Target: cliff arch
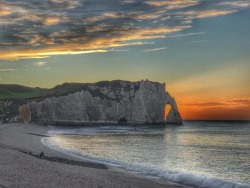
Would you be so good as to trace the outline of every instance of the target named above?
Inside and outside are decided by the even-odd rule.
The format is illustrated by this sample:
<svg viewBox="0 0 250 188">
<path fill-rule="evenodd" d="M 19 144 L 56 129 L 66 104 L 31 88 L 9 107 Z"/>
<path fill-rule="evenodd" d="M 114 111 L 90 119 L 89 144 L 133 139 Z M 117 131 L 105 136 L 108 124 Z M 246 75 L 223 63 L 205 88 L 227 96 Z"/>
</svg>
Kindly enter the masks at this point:
<svg viewBox="0 0 250 188">
<path fill-rule="evenodd" d="M 165 110 L 165 120 L 166 124 L 175 124 L 182 125 L 182 119 L 180 113 L 179 113 L 177 105 L 175 99 L 168 94 L 168 99 L 166 103 Z M 169 108 L 169 110 L 167 114 L 166 115 L 166 110 L 167 106 L 171 106 L 167 108 Z"/>
</svg>

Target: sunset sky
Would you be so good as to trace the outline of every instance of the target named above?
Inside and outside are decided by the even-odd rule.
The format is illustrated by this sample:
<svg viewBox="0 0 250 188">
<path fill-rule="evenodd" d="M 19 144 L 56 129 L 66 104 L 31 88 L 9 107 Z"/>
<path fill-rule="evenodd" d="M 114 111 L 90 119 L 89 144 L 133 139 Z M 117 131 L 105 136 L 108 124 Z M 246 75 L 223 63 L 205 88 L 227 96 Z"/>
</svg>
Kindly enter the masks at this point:
<svg viewBox="0 0 250 188">
<path fill-rule="evenodd" d="M 0 0 L 0 83 L 9 84 L 18 84 L 35 87 L 50 87 L 67 82 L 96 82 L 102 80 L 113 80 L 118 79 L 134 81 L 145 79 L 167 83 L 167 89 L 176 99 L 181 113 L 184 119 L 250 119 L 250 0 L 69 0 Z"/>
</svg>

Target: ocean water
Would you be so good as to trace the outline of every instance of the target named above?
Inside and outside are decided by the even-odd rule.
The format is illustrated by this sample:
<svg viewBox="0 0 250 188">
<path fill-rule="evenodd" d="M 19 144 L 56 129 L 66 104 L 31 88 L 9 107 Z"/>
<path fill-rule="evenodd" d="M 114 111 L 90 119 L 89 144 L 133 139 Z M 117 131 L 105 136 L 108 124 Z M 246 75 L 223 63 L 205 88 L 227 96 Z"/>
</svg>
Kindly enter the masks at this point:
<svg viewBox="0 0 250 188">
<path fill-rule="evenodd" d="M 104 163 L 104 164 L 133 171 L 142 173 L 160 178 L 164 180 L 199 187 L 214 187 L 223 188 L 250 187 L 250 122 L 246 122 L 198 121 L 186 121 L 183 126 L 106 126 L 75 128 L 59 127 L 54 127 L 49 131 L 50 137 L 42 138 L 42 143 L 53 149 L 69 154 L 73 156 Z"/>
</svg>

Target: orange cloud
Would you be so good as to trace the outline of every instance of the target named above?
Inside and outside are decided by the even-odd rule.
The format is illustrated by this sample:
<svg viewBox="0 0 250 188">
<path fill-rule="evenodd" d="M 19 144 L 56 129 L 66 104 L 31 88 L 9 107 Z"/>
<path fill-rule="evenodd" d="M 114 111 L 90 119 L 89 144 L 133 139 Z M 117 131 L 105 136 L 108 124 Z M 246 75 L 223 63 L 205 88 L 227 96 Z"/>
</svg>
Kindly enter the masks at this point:
<svg viewBox="0 0 250 188">
<path fill-rule="evenodd" d="M 174 1 L 150 1 L 146 2 L 146 4 L 154 6 L 158 6 L 171 5 L 178 5 L 185 4 L 183 5 L 187 4 L 191 4 L 198 3 L 198 1 L 196 0 L 176 0 Z"/>
<path fill-rule="evenodd" d="M 238 98 L 234 99 L 231 99 L 226 101 L 226 104 L 232 107 L 232 108 L 236 108 L 244 106 L 250 106 L 250 98 Z"/>
<path fill-rule="evenodd" d="M 28 43 L 33 46 L 35 46 L 39 44 L 39 43 L 43 43 L 48 45 L 53 44 L 54 44 L 53 38 L 46 37 L 38 35 L 34 35 L 29 41 Z"/>
<path fill-rule="evenodd" d="M 11 14 L 10 8 L 7 6 L 4 6 L 0 7 L 0 16 L 6 16 L 10 14 Z"/>
<path fill-rule="evenodd" d="M 235 10 L 207 10 L 203 11 L 191 11 L 184 14 L 188 15 L 193 16 L 193 17 L 198 18 L 216 17 L 217 16 L 230 14 L 236 12 Z"/>
<path fill-rule="evenodd" d="M 182 29 L 186 27 L 177 27 L 173 27 L 151 28 L 138 28 L 133 30 L 129 32 L 123 31 L 117 31 L 120 35 L 120 36 L 108 38 L 98 38 L 91 40 L 87 42 L 82 42 L 75 43 L 75 41 L 68 41 L 70 42 L 59 46 L 48 47 L 40 49 L 26 49 L 18 50 L 0 51 L 0 59 L 12 60 L 34 58 L 43 58 L 55 55 L 65 55 L 93 53 L 102 52 L 107 52 L 110 48 L 126 46 L 138 45 L 142 45 L 142 42 L 130 42 L 128 41 L 156 38 L 160 38 L 165 37 L 165 34 L 182 30 Z M 44 43 L 49 44 L 49 43 L 53 44 L 53 39 L 45 39 L 39 36 L 36 36 L 31 39 L 30 44 L 35 45 L 37 40 L 41 42 L 41 39 L 44 39 Z"/>
<path fill-rule="evenodd" d="M 105 13 L 100 16 L 100 17 L 113 18 L 120 18 L 119 14 L 110 12 L 106 13 Z"/>
<path fill-rule="evenodd" d="M 57 17 L 47 17 L 49 18 L 45 18 L 44 23 L 44 24 L 48 26 L 53 25 L 55 25 L 61 22 L 61 19 Z"/>
<path fill-rule="evenodd" d="M 198 107 L 198 108 L 201 107 L 205 108 L 206 107 L 210 107 L 208 108 L 213 107 L 223 106 L 224 104 L 223 103 L 215 102 L 194 102 L 190 103 L 185 103 L 181 105 L 189 106 Z"/>
<path fill-rule="evenodd" d="M 7 10 L 0 10 L 0 16 L 5 16 L 11 14 L 11 12 Z"/>
<path fill-rule="evenodd" d="M 136 16 L 137 19 L 146 20 L 147 19 L 151 20 L 152 19 L 156 19 L 160 17 L 162 15 L 158 14 L 140 14 Z"/>
<path fill-rule="evenodd" d="M 197 0 L 176 0 L 172 1 L 149 1 L 144 3 L 147 4 L 151 6 L 161 7 L 163 6 L 167 9 L 175 9 L 184 8 L 188 7 L 193 6 L 199 3 L 199 1 Z"/>
<path fill-rule="evenodd" d="M 241 107 L 250 106 L 250 98 L 233 98 L 235 99 L 226 100 L 222 100 L 218 102 L 192 102 L 182 103 L 183 106 L 187 106 L 192 107 L 205 109 L 206 108 L 216 108 L 220 107 L 225 108 L 237 108 Z"/>
<path fill-rule="evenodd" d="M 219 5 L 233 7 L 249 7 L 250 5 L 249 1 L 237 1 L 233 2 L 223 2 L 219 3 Z"/>
</svg>

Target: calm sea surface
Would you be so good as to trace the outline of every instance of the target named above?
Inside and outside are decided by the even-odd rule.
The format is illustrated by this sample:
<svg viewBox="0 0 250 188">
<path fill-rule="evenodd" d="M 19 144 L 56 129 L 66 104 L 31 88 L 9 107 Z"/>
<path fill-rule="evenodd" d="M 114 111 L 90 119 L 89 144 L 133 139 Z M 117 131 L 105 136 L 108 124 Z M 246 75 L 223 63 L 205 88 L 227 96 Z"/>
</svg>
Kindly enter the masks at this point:
<svg viewBox="0 0 250 188">
<path fill-rule="evenodd" d="M 234 187 L 250 187 L 250 122 L 190 121 L 186 121 L 183 126 L 141 126 L 137 127 L 125 126 L 105 126 L 77 128 L 53 128 L 49 132 L 52 136 L 48 138 L 43 138 L 42 142 L 46 145 L 56 150 L 75 156 L 93 160 L 117 167 L 135 171 L 154 176 L 170 181 L 175 182 L 203 187 L 223 187 L 227 188 Z"/>
</svg>

